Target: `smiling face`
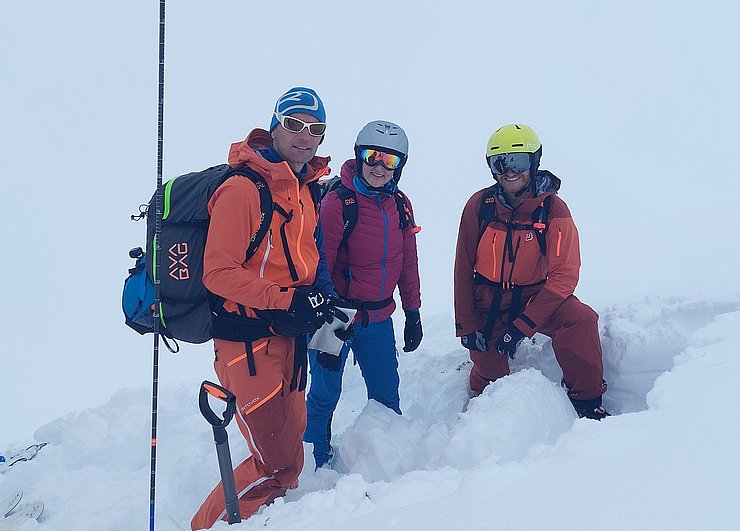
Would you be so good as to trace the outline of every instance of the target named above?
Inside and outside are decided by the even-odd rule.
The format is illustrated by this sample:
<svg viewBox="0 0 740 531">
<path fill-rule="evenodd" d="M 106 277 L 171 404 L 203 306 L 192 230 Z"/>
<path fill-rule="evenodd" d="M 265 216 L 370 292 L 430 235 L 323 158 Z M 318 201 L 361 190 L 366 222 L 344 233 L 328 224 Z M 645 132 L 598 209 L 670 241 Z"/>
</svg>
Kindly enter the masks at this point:
<svg viewBox="0 0 740 531">
<path fill-rule="evenodd" d="M 363 162 L 362 165 L 362 177 L 371 187 L 380 188 L 384 186 L 393 178 L 394 170 L 388 170 L 381 164 L 377 164 L 374 166 L 370 166 Z"/>
<path fill-rule="evenodd" d="M 505 173 L 495 177 L 501 187 L 509 198 L 513 199 L 517 193 L 521 191 L 529 185 L 531 179 L 530 174 L 530 170 L 526 170 L 521 173 L 515 173 L 512 169 L 507 169 Z"/>
<path fill-rule="evenodd" d="M 304 127 L 302 131 L 298 133 L 287 130 L 283 125 L 278 125 L 273 130 L 271 134 L 273 141 L 273 146 L 277 152 L 281 155 L 295 173 L 299 173 L 303 168 L 305 164 L 313 158 L 323 137 L 321 136 L 314 136 L 309 133 L 308 127 Z M 308 123 L 314 123 L 319 121 L 316 118 L 310 115 L 302 113 L 297 113 L 292 116 Z"/>
</svg>

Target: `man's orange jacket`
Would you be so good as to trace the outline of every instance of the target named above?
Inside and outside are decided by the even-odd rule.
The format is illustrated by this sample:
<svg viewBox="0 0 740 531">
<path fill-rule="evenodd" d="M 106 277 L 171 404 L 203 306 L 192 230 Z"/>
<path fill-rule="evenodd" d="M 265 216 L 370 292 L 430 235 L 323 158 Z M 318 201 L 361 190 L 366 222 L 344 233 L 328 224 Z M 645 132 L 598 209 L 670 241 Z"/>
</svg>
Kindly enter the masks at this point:
<svg viewBox="0 0 740 531">
<path fill-rule="evenodd" d="M 227 162 L 236 168 L 246 164 L 253 170 L 263 176 L 272 194 L 272 200 L 288 214 L 288 219 L 275 208 L 267 234 L 252 258 L 245 263 L 247 248 L 261 221 L 259 192 L 251 180 L 237 175 L 230 178 L 212 195 L 208 205 L 211 218 L 204 255 L 204 284 L 210 291 L 227 299 L 224 306 L 227 311 L 237 312 L 237 305 L 259 309 L 288 309 L 295 291 L 292 287 L 312 284 L 315 278 L 319 255 L 314 238 L 317 221 L 317 212 L 307 184 L 329 173 L 328 157 L 315 157 L 308 163 L 305 177 L 299 182 L 287 162 L 275 163 L 268 162 L 256 151 L 270 147 L 272 140 L 267 131 L 256 129 L 243 141 L 232 144 Z"/>
</svg>

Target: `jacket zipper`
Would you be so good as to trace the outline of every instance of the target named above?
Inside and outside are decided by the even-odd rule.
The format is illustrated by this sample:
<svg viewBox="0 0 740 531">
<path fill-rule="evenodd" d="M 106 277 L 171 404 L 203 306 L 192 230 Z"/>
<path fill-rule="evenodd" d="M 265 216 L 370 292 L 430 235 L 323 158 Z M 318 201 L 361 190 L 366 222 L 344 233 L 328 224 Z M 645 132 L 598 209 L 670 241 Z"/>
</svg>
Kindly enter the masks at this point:
<svg viewBox="0 0 740 531">
<path fill-rule="evenodd" d="M 377 197 L 376 203 L 380 210 L 383 217 L 384 227 L 384 237 L 382 265 L 382 279 L 378 301 L 382 300 L 382 298 L 385 288 L 387 273 L 386 266 L 388 242 L 389 237 L 388 230 L 389 225 L 387 213 L 382 207 L 380 194 Z M 379 310 L 375 310 L 373 319 L 377 319 Z"/>
<path fill-rule="evenodd" d="M 300 183 L 296 178 L 296 195 L 300 210 L 300 222 L 298 238 L 296 245 L 297 256 L 304 269 L 305 274 L 304 278 L 307 278 L 309 274 L 309 270 L 302 253 L 302 240 L 305 224 L 305 208 L 300 196 Z"/>
<path fill-rule="evenodd" d="M 496 280 L 496 271 L 495 271 L 497 260 L 496 255 L 497 257 L 496 250 L 496 237 L 497 233 L 493 230 L 493 237 L 491 246 L 492 250 L 492 280 Z"/>
<path fill-rule="evenodd" d="M 270 252 L 273 247 L 272 242 L 272 229 L 269 229 L 266 249 L 261 265 L 259 274 L 260 278 L 264 278 L 264 272 L 265 268 Z"/>
</svg>

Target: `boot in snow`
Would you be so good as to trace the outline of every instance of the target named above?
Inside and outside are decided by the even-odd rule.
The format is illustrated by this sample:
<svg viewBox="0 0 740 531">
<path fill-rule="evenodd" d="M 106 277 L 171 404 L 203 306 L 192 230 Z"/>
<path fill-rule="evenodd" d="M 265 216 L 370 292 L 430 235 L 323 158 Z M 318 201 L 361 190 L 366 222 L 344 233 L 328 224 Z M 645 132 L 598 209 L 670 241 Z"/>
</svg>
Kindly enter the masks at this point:
<svg viewBox="0 0 740 531">
<path fill-rule="evenodd" d="M 313 443 L 313 453 L 317 470 L 320 468 L 331 468 L 334 457 L 334 453 L 333 448 L 328 441 L 323 441 L 319 442 Z"/>
<path fill-rule="evenodd" d="M 570 399 L 580 419 L 581 418 L 587 418 L 597 420 L 601 420 L 611 415 L 602 407 L 602 395 L 595 398 L 586 400 L 582 400 Z"/>
</svg>

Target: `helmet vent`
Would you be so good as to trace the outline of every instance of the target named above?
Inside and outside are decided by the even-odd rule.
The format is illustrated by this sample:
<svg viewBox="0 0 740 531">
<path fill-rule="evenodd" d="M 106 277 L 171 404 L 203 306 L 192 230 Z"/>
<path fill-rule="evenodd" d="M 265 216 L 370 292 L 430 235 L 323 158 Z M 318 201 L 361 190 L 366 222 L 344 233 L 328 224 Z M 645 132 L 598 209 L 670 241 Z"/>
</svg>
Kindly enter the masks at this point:
<svg viewBox="0 0 740 531">
<path fill-rule="evenodd" d="M 390 124 L 378 123 L 376 128 L 376 132 L 384 135 L 395 136 L 398 134 L 396 127 Z"/>
<path fill-rule="evenodd" d="M 511 145 L 513 146 L 511 147 L 523 147 L 524 144 L 522 143 L 516 143 Z"/>
</svg>

